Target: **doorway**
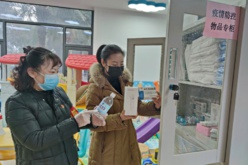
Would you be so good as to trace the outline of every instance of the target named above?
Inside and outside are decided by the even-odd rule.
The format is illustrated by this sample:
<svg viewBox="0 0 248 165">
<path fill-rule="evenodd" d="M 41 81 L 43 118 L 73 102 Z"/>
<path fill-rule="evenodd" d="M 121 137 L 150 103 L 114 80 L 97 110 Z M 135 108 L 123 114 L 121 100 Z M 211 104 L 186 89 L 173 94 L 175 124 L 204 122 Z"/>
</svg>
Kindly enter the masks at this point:
<svg viewBox="0 0 248 165">
<path fill-rule="evenodd" d="M 127 60 L 127 66 L 133 76 L 133 81 L 150 81 L 152 82 L 157 81 L 162 82 L 162 67 L 164 64 L 165 37 L 160 37 L 162 38 L 131 38 L 127 40 L 127 57 L 126 62 Z"/>
</svg>

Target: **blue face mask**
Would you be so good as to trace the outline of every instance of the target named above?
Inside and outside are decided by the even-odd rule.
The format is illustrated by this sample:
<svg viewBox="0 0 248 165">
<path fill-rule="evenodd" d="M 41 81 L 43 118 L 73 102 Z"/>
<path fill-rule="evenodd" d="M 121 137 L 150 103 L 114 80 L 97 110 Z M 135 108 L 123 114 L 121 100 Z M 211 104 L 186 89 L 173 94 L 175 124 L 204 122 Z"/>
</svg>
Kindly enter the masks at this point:
<svg viewBox="0 0 248 165">
<path fill-rule="evenodd" d="M 44 75 L 44 83 L 42 84 L 37 82 L 40 88 L 45 91 L 50 90 L 52 90 L 57 87 L 57 86 L 59 82 L 59 78 L 58 74 L 45 74 L 45 75 L 41 73 L 40 73 L 43 77 Z"/>
</svg>

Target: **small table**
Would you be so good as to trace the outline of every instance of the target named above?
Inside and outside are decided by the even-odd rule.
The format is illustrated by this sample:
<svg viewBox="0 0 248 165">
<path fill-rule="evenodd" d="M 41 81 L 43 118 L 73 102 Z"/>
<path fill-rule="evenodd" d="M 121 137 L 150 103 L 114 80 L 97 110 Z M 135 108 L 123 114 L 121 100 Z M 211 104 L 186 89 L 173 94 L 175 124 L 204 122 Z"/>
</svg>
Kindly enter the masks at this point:
<svg viewBox="0 0 248 165">
<path fill-rule="evenodd" d="M 12 138 L 11 133 L 9 128 L 3 128 L 5 132 L 5 134 L 1 135 L 0 136 L 0 160 L 6 160 L 15 159 L 15 153 L 14 144 Z"/>
</svg>

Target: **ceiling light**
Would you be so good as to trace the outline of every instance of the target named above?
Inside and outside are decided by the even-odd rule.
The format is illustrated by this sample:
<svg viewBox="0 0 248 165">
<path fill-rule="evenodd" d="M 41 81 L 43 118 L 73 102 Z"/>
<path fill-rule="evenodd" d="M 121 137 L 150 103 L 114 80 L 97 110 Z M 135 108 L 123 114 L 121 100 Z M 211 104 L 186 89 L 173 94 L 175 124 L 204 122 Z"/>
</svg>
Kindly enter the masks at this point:
<svg viewBox="0 0 248 165">
<path fill-rule="evenodd" d="M 137 4 L 137 5 L 136 9 L 140 11 L 141 11 L 147 7 L 146 2 L 146 0 L 139 0 Z"/>
<path fill-rule="evenodd" d="M 167 9 L 166 8 L 166 4 L 164 3 L 156 3 L 156 7 L 159 11 Z"/>
<path fill-rule="evenodd" d="M 164 3 L 157 3 L 153 1 L 139 0 L 129 0 L 128 3 L 128 7 L 132 9 L 135 9 L 139 11 L 150 12 L 155 12 L 159 11 L 167 9 L 166 8 L 166 4 Z"/>
<path fill-rule="evenodd" d="M 152 1 L 147 1 L 146 6 L 143 10 L 143 11 L 148 12 L 156 12 L 159 10 L 155 7 L 156 3 Z"/>
<path fill-rule="evenodd" d="M 133 0 L 130 0 L 128 3 L 128 7 L 132 9 L 136 9 L 137 5 L 137 1 Z"/>
</svg>

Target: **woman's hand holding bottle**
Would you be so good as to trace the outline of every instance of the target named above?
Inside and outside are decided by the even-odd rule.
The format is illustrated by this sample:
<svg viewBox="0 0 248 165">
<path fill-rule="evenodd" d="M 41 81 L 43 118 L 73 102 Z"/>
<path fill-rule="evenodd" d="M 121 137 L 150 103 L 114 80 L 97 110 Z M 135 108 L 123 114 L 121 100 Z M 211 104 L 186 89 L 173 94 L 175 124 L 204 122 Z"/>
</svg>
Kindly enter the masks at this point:
<svg viewBox="0 0 248 165">
<path fill-rule="evenodd" d="M 91 120 L 90 122 L 90 118 L 91 114 L 90 113 L 86 113 L 82 111 L 83 112 L 81 112 L 76 115 L 74 116 L 76 117 L 74 117 L 77 123 L 79 128 L 87 125 L 90 124 Z"/>
<path fill-rule="evenodd" d="M 91 123 L 91 121 L 94 126 L 105 126 L 106 122 L 105 123 L 106 115 L 102 115 L 96 110 L 85 110 L 79 113 L 75 116 L 75 119 L 79 127 L 82 127 L 87 125 Z"/>
<path fill-rule="evenodd" d="M 97 110 L 92 110 L 88 112 L 92 112 L 92 122 L 93 126 L 105 126 L 106 125 L 106 121 L 105 120 L 107 116 L 108 115 L 104 115 L 100 114 Z"/>
</svg>

